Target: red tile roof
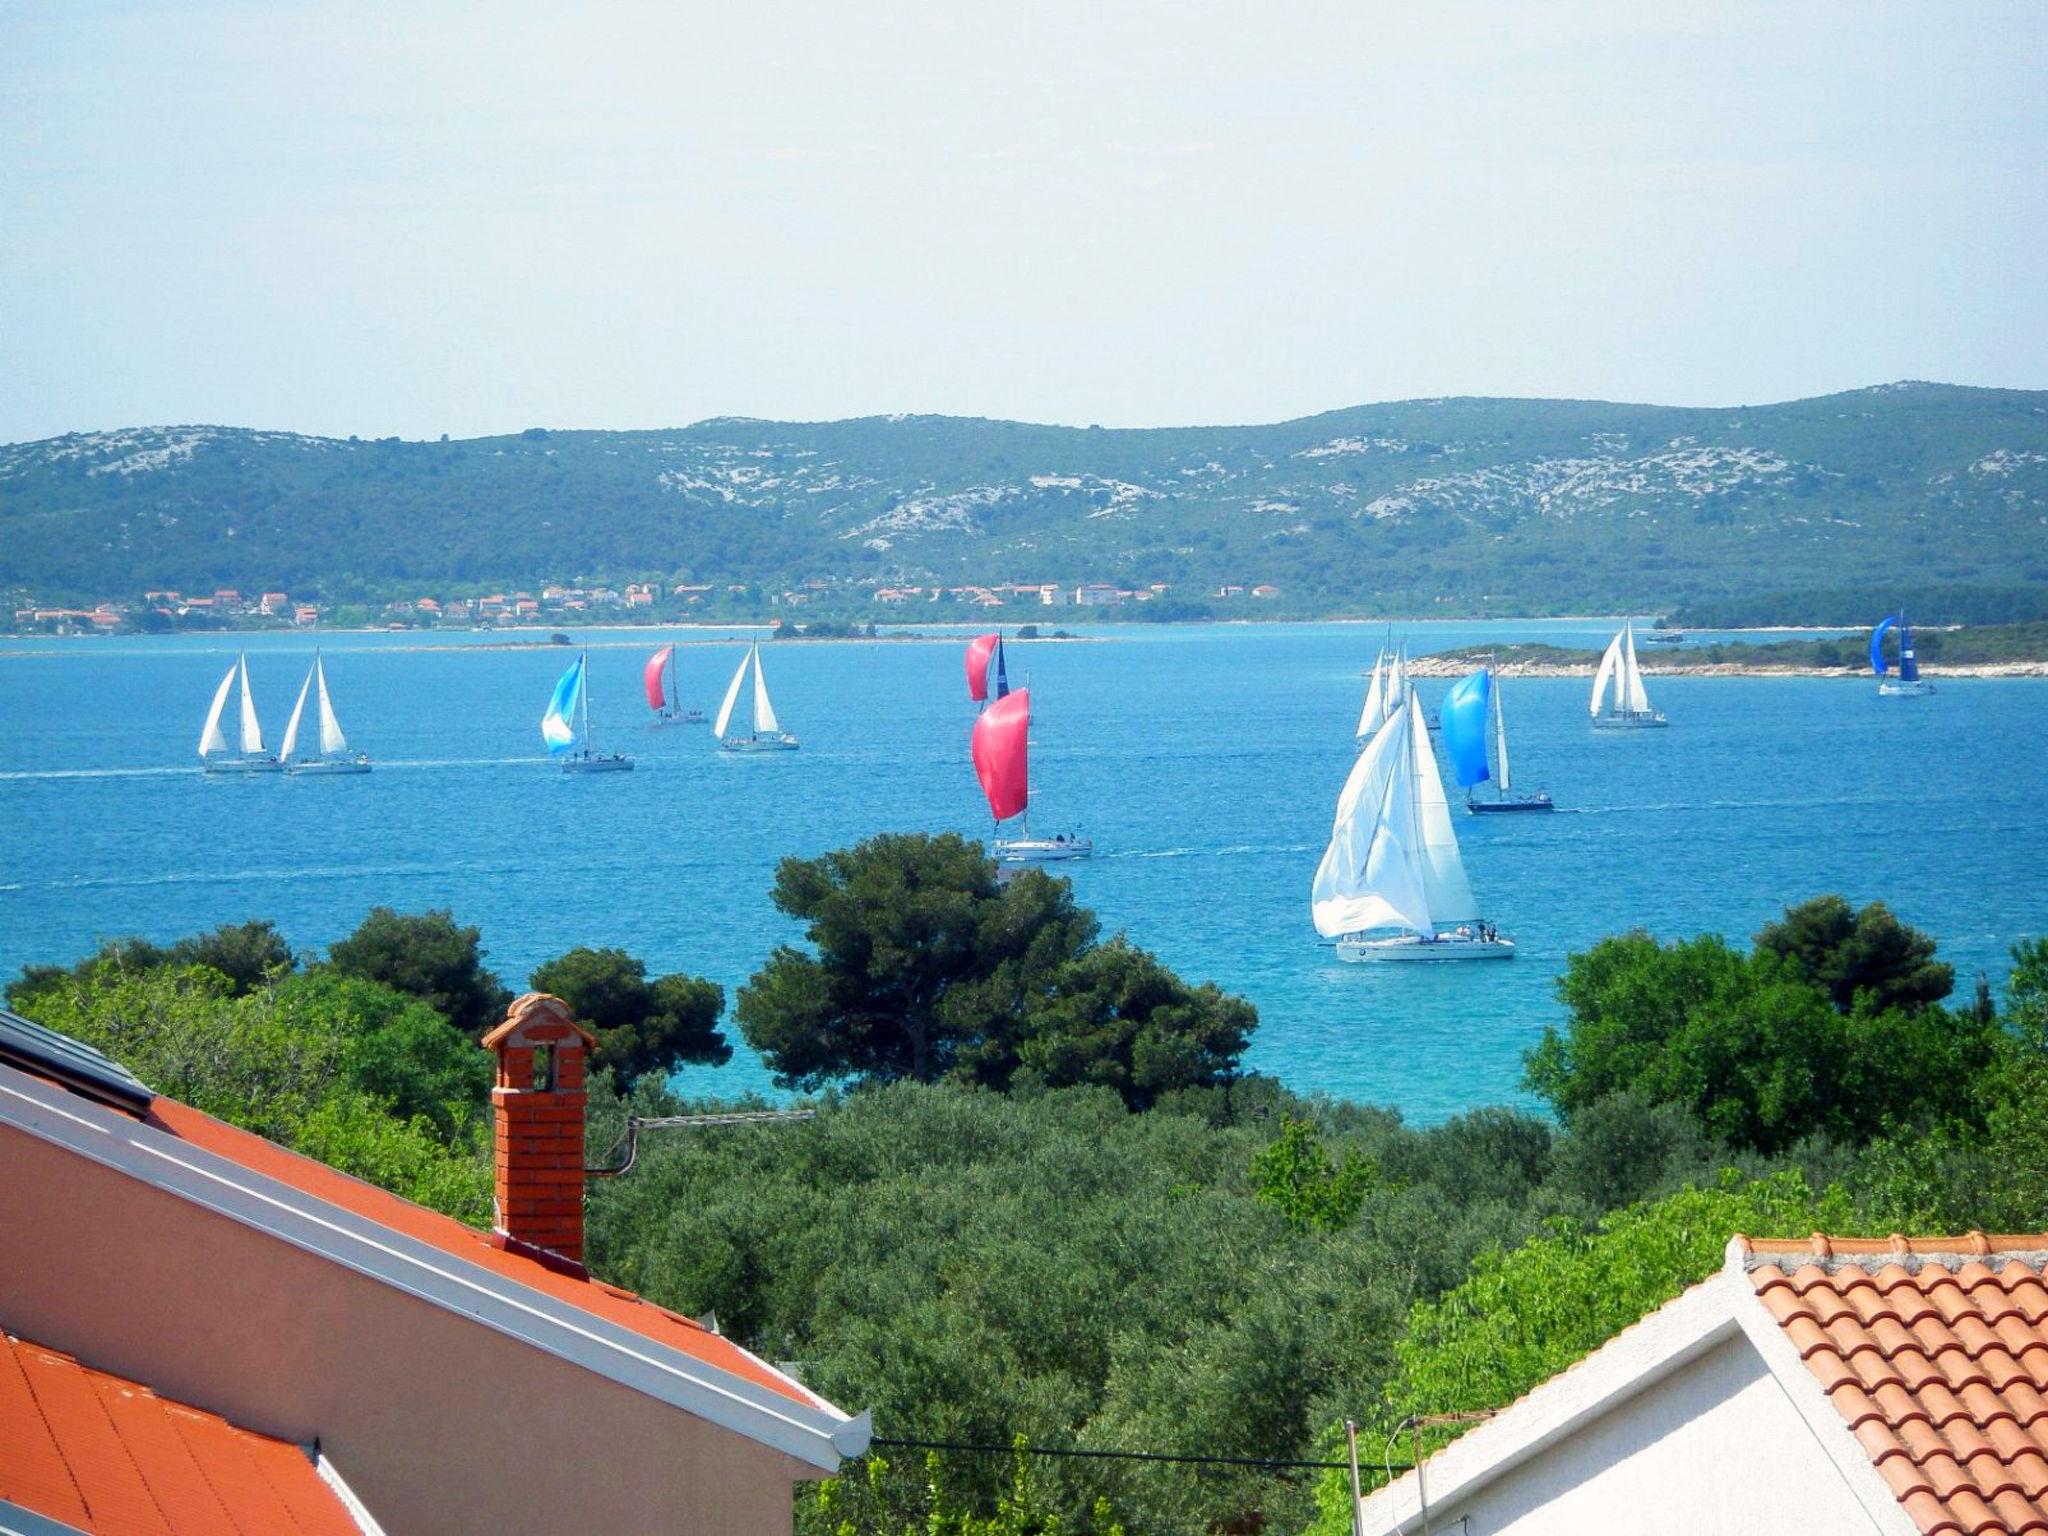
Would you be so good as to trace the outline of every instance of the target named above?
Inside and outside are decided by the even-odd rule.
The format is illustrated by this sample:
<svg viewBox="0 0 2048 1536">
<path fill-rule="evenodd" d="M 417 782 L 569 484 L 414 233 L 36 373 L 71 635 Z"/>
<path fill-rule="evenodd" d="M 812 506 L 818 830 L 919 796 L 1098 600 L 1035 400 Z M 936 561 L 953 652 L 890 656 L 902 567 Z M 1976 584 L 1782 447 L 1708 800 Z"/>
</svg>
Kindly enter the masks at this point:
<svg viewBox="0 0 2048 1536">
<path fill-rule="evenodd" d="M 243 1430 L 214 1415 L 157 1397 L 145 1386 L 81 1366 L 70 1357 L 0 1333 L 0 1501 L 98 1536 L 359 1536 L 360 1528 L 306 1453 L 295 1445 Z"/>
<path fill-rule="evenodd" d="M 496 1247 L 488 1235 L 223 1122 L 178 1101 L 158 1095 L 149 1107 L 147 1122 L 215 1155 L 528 1287 L 554 1296 L 590 1313 L 808 1407 L 818 1406 L 817 1398 L 740 1347 L 697 1322 L 611 1285 L 560 1273 L 535 1260 Z"/>
<path fill-rule="evenodd" d="M 1886 1481 L 1925 1536 L 2048 1536 L 2048 1284 L 2048 1235 L 1996 1236 L 1972 1233 L 1962 1237 L 1809 1240 L 1793 1243 L 1737 1240 L 1738 1251 L 1759 1299 L 1785 1331 Z"/>
</svg>

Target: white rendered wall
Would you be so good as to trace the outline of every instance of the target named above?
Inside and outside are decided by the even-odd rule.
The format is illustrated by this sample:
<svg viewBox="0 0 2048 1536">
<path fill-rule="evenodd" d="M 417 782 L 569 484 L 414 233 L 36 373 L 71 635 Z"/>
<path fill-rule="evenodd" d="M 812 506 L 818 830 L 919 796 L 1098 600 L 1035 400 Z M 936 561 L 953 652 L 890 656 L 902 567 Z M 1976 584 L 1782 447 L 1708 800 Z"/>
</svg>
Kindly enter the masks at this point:
<svg viewBox="0 0 2048 1536">
<path fill-rule="evenodd" d="M 1579 1536 L 1605 1531 L 1640 1536 L 1783 1536 L 1793 1531 L 1837 1536 L 1879 1536 L 1874 1524 L 1746 1337 L 1738 1333 L 1581 1430 L 1475 1492 L 1469 1501 L 1430 1509 L 1429 1526 L 1435 1536 Z"/>
</svg>

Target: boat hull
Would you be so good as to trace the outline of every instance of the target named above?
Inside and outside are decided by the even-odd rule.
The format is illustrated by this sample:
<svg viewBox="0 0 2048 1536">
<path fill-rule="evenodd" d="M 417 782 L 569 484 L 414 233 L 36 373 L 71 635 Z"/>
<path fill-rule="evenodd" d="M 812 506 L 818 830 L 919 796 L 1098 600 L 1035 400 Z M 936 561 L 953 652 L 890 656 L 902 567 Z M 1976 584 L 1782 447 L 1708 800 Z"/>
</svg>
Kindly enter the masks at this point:
<svg viewBox="0 0 2048 1536">
<path fill-rule="evenodd" d="M 1029 839 L 999 840 L 993 844 L 993 854 L 1000 864 L 1037 864 L 1091 858 L 1094 850 L 1092 840 L 1080 838 L 1056 839 Z"/>
<path fill-rule="evenodd" d="M 561 764 L 562 771 L 567 774 L 607 773 L 633 771 L 634 759 L 621 755 L 606 755 L 569 758 Z"/>
<path fill-rule="evenodd" d="M 209 761 L 204 764 L 204 772 L 211 774 L 226 774 L 275 773 L 283 771 L 283 764 L 274 758 L 247 759 L 231 758 L 217 761 Z"/>
<path fill-rule="evenodd" d="M 1518 797 L 1501 800 L 1467 800 L 1466 807 L 1468 813 L 1478 815 L 1542 812 L 1552 812 L 1555 808 L 1554 803 L 1547 794 L 1538 794 L 1525 797 Z"/>
<path fill-rule="evenodd" d="M 1911 682 L 1895 681 L 1886 681 L 1879 684 L 1877 692 L 1882 697 L 1907 697 L 1928 695 L 1935 691 L 1933 684 L 1923 679 Z"/>
<path fill-rule="evenodd" d="M 706 719 L 701 711 L 692 710 L 681 714 L 664 713 L 655 717 L 652 724 L 658 727 L 678 725 L 701 725 L 706 723 Z"/>
<path fill-rule="evenodd" d="M 1668 728 L 1668 719 L 1660 712 L 1635 712 L 1609 713 L 1593 717 L 1592 723 L 1595 730 L 1628 730 Z"/>
<path fill-rule="evenodd" d="M 725 738 L 720 743 L 722 750 L 739 753 L 749 753 L 798 750 L 800 746 L 798 739 L 787 734 L 778 736 L 758 736 Z"/>
<path fill-rule="evenodd" d="M 291 762 L 286 765 L 287 772 L 293 776 L 319 776 L 369 773 L 373 767 L 368 757 L 351 759 L 314 760 L 303 762 Z"/>
<path fill-rule="evenodd" d="M 1514 958 L 1515 948 L 1512 940 L 1502 938 L 1486 939 L 1467 936 L 1443 935 L 1427 940 L 1418 935 L 1401 935 L 1379 939 L 1348 938 L 1337 940 L 1336 947 L 1338 958 L 1347 963 L 1431 963 Z"/>
</svg>

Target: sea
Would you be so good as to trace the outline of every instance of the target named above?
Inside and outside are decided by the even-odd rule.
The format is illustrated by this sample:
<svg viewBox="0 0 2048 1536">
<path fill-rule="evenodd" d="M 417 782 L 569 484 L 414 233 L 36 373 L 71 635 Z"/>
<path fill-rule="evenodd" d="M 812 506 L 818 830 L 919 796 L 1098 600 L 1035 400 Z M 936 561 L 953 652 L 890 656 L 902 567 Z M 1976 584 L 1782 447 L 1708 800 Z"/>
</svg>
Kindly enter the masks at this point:
<svg viewBox="0 0 2048 1536">
<path fill-rule="evenodd" d="M 2048 932 L 2048 828 L 2039 781 L 2048 680 L 1944 678 L 1929 698 L 1880 699 L 1869 678 L 1651 677 L 1668 731 L 1594 733 L 1585 679 L 1507 679 L 1503 686 L 1516 785 L 1552 793 L 1554 815 L 1455 818 L 1470 881 L 1488 918 L 1518 944 L 1512 962 L 1445 966 L 1346 966 L 1313 933 L 1307 901 L 1383 626 L 1352 624 L 1089 625 L 1082 638 L 1009 644 L 1010 677 L 1032 689 L 1032 829 L 1092 836 L 1097 857 L 1065 867 L 1081 902 L 1191 980 L 1212 981 L 1255 1002 L 1261 1021 L 1247 1063 L 1300 1091 L 1395 1107 L 1418 1124 L 1486 1104 L 1523 1103 L 1522 1056 L 1562 1014 L 1554 984 L 1569 955 L 1624 930 L 1744 939 L 1788 904 L 1828 891 L 1884 903 L 1937 938 L 1965 993 L 1981 974 L 2001 986 L 2015 940 Z M 971 768 L 962 629 L 911 626 L 870 641 L 776 641 L 762 647 L 774 702 L 801 751 L 745 757 L 719 752 L 707 726 L 651 726 L 640 671 L 655 646 L 674 641 L 683 700 L 712 714 L 753 630 L 574 630 L 589 656 L 593 745 L 637 758 L 632 774 L 565 776 L 544 755 L 538 721 L 572 652 L 530 632 L 320 634 L 339 720 L 377 766 L 365 777 L 205 776 L 195 755 L 204 714 L 223 673 L 244 649 L 267 740 L 274 745 L 314 653 L 311 634 L 0 639 L 0 973 L 77 958 L 111 935 L 172 939 L 225 922 L 268 917 L 304 952 L 348 934 L 372 905 L 445 909 L 481 929 L 490 964 L 516 989 L 537 964 L 575 945 L 624 947 L 656 972 L 700 973 L 735 991 L 777 946 L 803 937 L 769 900 L 776 865 L 887 831 L 991 831 Z M 1414 654 L 1493 642 L 1602 647 L 1616 620 L 1409 623 L 1393 633 Z M 690 1095 L 781 1097 L 727 1016 L 735 1060 L 678 1078 Z M 1449 683 L 1420 682 L 1430 710 Z"/>
</svg>

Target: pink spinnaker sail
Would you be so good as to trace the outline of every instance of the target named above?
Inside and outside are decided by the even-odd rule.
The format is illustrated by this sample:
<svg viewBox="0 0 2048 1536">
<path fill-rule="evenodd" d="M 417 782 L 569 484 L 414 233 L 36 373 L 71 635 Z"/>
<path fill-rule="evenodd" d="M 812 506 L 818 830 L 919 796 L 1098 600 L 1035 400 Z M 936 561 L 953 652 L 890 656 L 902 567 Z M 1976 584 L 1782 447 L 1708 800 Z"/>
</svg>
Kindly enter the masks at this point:
<svg viewBox="0 0 2048 1536">
<path fill-rule="evenodd" d="M 659 711 L 666 707 L 667 701 L 664 679 L 664 672 L 672 657 L 673 645 L 668 645 L 655 652 L 646 664 L 644 672 L 644 684 L 647 701 L 650 708 Z"/>
<path fill-rule="evenodd" d="M 978 702 L 987 700 L 991 658 L 1000 638 L 996 633 L 977 637 L 969 642 L 966 653 L 966 673 L 970 699 Z"/>
<path fill-rule="evenodd" d="M 975 770 L 996 821 L 1021 814 L 1028 805 L 1028 773 L 1029 691 L 1022 688 L 993 703 L 978 718 L 972 734 L 972 757 Z"/>
</svg>

